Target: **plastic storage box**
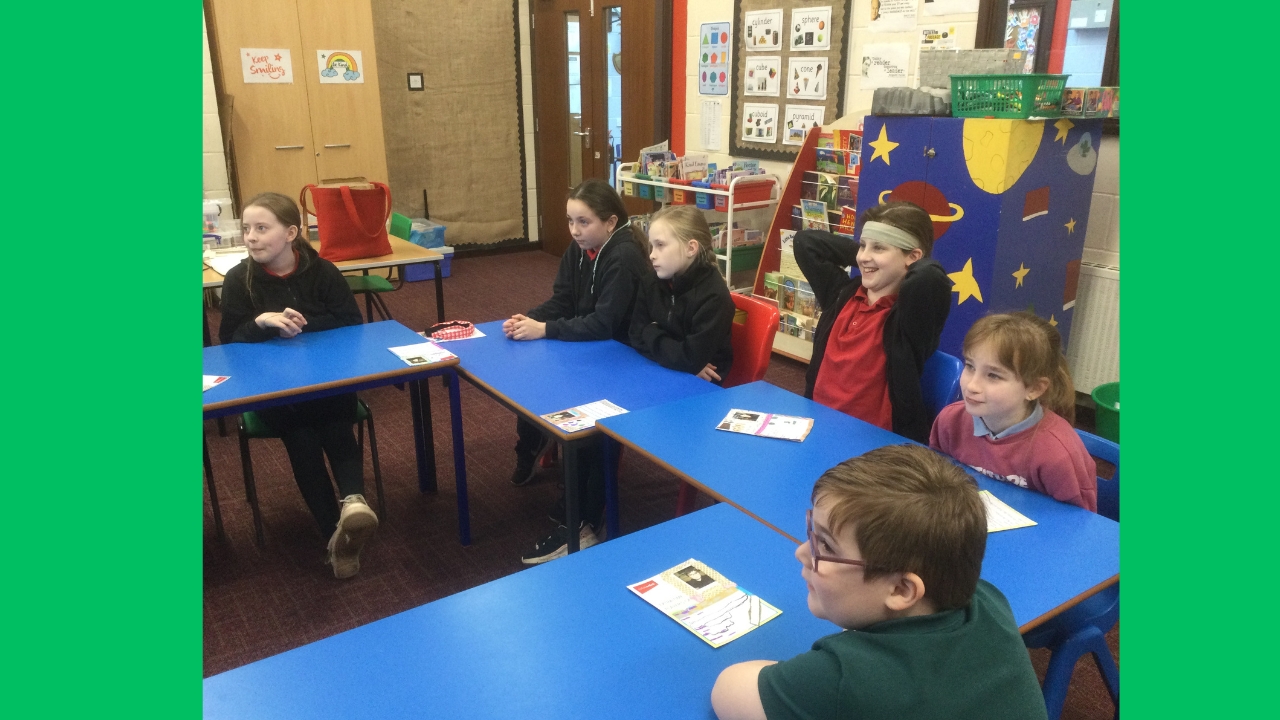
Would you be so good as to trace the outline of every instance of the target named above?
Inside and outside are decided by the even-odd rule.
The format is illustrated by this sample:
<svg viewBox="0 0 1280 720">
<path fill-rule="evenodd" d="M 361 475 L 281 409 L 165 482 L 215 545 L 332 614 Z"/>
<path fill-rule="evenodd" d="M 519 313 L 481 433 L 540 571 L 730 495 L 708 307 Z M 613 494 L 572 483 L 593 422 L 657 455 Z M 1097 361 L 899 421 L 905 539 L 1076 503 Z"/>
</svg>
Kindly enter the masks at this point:
<svg viewBox="0 0 1280 720">
<path fill-rule="evenodd" d="M 418 263 L 405 266 L 404 271 L 406 280 L 412 282 L 434 279 L 435 264 L 429 263 Z M 431 248 L 442 254 L 443 258 L 440 263 L 442 277 L 446 278 L 451 276 L 451 262 L 454 252 L 454 248 L 447 246 Z"/>
</svg>

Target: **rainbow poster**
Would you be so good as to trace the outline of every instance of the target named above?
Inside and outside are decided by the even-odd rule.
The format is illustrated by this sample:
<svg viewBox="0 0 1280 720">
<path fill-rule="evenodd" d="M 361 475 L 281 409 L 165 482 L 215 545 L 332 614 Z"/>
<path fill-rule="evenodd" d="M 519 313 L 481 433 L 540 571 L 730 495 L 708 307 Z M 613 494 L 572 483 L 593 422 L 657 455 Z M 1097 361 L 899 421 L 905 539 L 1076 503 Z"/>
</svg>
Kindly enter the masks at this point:
<svg viewBox="0 0 1280 720">
<path fill-rule="evenodd" d="M 321 84 L 347 84 L 364 82 L 364 68 L 361 51 L 355 50 L 318 50 L 319 80 Z"/>
</svg>

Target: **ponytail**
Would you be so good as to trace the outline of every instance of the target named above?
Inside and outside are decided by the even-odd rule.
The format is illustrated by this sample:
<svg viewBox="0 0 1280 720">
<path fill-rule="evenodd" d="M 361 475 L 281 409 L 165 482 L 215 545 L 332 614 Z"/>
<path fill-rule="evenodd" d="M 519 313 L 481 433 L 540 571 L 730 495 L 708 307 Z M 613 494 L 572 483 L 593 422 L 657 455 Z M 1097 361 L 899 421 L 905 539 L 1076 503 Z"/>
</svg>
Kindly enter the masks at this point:
<svg viewBox="0 0 1280 720">
<path fill-rule="evenodd" d="M 682 242 L 696 240 L 700 248 L 693 264 L 715 265 L 716 256 L 713 248 L 710 228 L 701 210 L 689 205 L 670 205 L 660 210 L 653 216 L 650 226 L 659 221 L 665 222 L 678 240 Z M 727 228 L 726 233 L 730 232 Z"/>
<path fill-rule="evenodd" d="M 988 344 L 1001 364 L 1015 372 L 1024 384 L 1031 385 L 1041 377 L 1049 379 L 1049 387 L 1038 401 L 1045 407 L 1073 424 L 1075 417 L 1075 390 L 1066 359 L 1061 350 L 1061 337 L 1056 328 L 1043 319 L 1029 312 L 985 316 L 975 322 L 966 335 L 963 346 L 966 353 L 978 346 Z"/>
</svg>

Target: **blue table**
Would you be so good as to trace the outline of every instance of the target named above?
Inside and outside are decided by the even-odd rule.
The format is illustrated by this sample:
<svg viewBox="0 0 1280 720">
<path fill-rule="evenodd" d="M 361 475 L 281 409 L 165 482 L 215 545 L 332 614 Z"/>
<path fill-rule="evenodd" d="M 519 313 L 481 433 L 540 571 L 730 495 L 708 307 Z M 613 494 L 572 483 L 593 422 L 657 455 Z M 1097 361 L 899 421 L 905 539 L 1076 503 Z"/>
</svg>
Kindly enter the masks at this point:
<svg viewBox="0 0 1280 720">
<path fill-rule="evenodd" d="M 761 381 L 717 393 L 691 398 L 658 408 L 601 420 L 602 432 L 648 457 L 710 495 L 736 507 L 798 543 L 806 534 L 804 519 L 814 483 L 823 472 L 842 461 L 880 446 L 910 442 L 901 437 Z M 1061 503 L 1047 496 L 972 473 L 980 486 L 1039 524 L 1035 527 L 992 533 L 988 537 L 982 577 L 1000 588 L 1009 600 L 1023 633 L 1119 580 L 1119 524 L 1081 508 Z M 732 408 L 814 418 L 814 427 L 803 444 L 715 430 L 716 426 Z"/>
<path fill-rule="evenodd" d="M 269 407 L 409 381 L 419 485 L 421 492 L 436 491 L 435 451 L 426 378 L 443 374 L 449 386 L 460 540 L 466 546 L 470 541 L 464 446 L 458 383 L 454 359 L 428 365 L 408 366 L 387 348 L 425 342 L 421 336 L 394 320 L 343 327 L 318 333 L 304 333 L 291 339 L 278 338 L 259 343 L 233 343 L 203 348 L 203 374 L 231 376 L 227 381 L 203 393 L 203 418 L 210 419 Z M 255 526 L 261 538 L 261 522 L 255 508 Z"/>
<path fill-rule="evenodd" d="M 580 718 L 713 718 L 709 694 L 719 672 L 730 664 L 751 659 L 786 659 L 809 649 L 814 640 L 840 629 L 810 614 L 793 543 L 732 509 L 718 505 L 352 630 L 204 680 L 204 718 Z M 690 558 L 700 560 L 783 611 L 776 619 L 716 650 L 626 588 Z"/>
<path fill-rule="evenodd" d="M 564 443 L 564 478 L 577 478 L 575 447 L 599 434 L 595 428 L 567 434 L 539 416 L 604 399 L 632 412 L 696 395 L 719 392 L 721 388 L 690 374 L 666 369 L 647 359 L 628 346 L 612 340 L 588 342 L 564 342 L 552 340 L 509 341 L 502 332 L 502 320 L 477 325 L 486 337 L 450 343 L 448 348 L 460 357 L 459 373 L 478 388 Z M 566 482 L 566 523 L 569 528 L 578 528 L 578 494 L 572 491 L 572 482 Z M 569 531 L 569 553 L 578 551 L 578 533 Z M 610 507 L 616 506 L 611 494 L 606 499 Z M 610 527 L 610 538 L 616 535 L 616 527 Z M 613 466 L 606 456 L 606 466 Z"/>
</svg>

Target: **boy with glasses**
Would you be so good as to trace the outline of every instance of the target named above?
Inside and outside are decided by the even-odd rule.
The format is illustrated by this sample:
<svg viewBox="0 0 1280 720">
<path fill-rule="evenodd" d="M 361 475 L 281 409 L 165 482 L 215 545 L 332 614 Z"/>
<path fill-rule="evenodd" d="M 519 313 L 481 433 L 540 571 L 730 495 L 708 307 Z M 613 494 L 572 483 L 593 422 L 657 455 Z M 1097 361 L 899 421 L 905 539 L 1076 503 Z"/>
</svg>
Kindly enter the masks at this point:
<svg viewBox="0 0 1280 720">
<path fill-rule="evenodd" d="M 959 467 L 929 449 L 911 444 L 878 448 L 827 470 L 814 486 L 808 520 L 808 542 L 797 547 L 811 612 L 847 630 L 818 640 L 811 651 L 785 661 L 752 661 L 733 665 L 721 673 L 712 692 L 712 705 L 720 720 L 755 718 L 1005 718 L 1022 720 L 1047 717 L 1039 685 L 1006 598 L 993 586 L 979 579 L 987 532 L 984 508 L 974 483 Z"/>
</svg>

